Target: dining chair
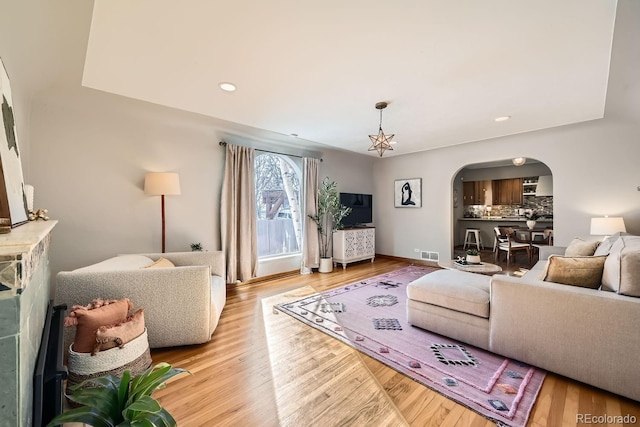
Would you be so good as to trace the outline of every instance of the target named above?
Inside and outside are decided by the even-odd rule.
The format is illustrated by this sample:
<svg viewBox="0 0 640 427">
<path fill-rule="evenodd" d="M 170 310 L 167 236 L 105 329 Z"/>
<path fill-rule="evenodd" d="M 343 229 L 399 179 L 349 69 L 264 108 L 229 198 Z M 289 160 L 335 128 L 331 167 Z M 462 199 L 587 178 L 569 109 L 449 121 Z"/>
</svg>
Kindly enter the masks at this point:
<svg viewBox="0 0 640 427">
<path fill-rule="evenodd" d="M 542 240 L 538 240 L 535 244 L 532 244 L 531 249 L 532 249 L 531 254 L 533 260 L 534 254 L 538 256 L 539 251 L 542 246 L 553 246 L 553 229 L 546 229 L 543 231 L 544 237 Z"/>
<path fill-rule="evenodd" d="M 497 227 L 494 227 L 494 239 L 493 252 L 496 252 L 496 249 L 498 242 L 507 242 L 507 236 L 503 234 L 500 230 L 500 227 L 495 226 Z"/>
<path fill-rule="evenodd" d="M 519 251 L 526 252 L 529 265 L 531 264 L 531 244 L 522 240 L 518 237 L 515 229 L 511 228 L 501 228 L 497 227 L 493 230 L 496 234 L 496 241 L 497 243 L 494 258 L 496 263 L 498 260 L 500 251 L 506 252 L 507 264 L 507 269 L 509 269 L 511 260 L 515 261 L 515 254 Z M 502 240 L 504 235 L 506 237 L 506 241 Z"/>
</svg>

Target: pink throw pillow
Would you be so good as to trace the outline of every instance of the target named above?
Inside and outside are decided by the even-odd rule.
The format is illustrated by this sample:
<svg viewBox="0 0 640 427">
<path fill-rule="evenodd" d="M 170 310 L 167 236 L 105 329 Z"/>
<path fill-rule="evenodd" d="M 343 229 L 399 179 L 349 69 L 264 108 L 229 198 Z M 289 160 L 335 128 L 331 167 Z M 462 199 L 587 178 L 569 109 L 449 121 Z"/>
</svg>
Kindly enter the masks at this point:
<svg viewBox="0 0 640 427">
<path fill-rule="evenodd" d="M 75 324 L 77 325 L 74 343 L 72 346 L 73 351 L 80 353 L 88 353 L 92 351 L 96 342 L 96 333 L 99 327 L 112 324 L 123 322 L 127 317 L 128 312 L 133 306 L 128 298 L 123 298 L 92 309 L 86 308 L 93 306 L 93 303 L 86 307 L 79 306 L 74 306 L 69 316 L 65 321 L 65 325 Z"/>
<path fill-rule="evenodd" d="M 92 350 L 92 356 L 101 351 L 107 350 L 116 347 L 123 348 L 125 344 L 140 336 L 144 331 L 145 327 L 144 314 L 144 309 L 139 309 L 134 313 L 127 317 L 125 321 L 117 324 L 103 326 L 99 327 L 96 333 L 96 339 L 95 344 Z"/>
</svg>

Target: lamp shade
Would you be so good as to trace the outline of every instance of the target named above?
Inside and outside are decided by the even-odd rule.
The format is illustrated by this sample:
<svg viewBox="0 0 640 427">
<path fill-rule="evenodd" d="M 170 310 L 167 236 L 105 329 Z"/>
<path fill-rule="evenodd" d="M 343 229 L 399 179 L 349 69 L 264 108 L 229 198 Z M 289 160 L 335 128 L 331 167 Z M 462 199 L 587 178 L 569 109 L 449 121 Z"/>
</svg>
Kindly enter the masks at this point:
<svg viewBox="0 0 640 427">
<path fill-rule="evenodd" d="M 178 173 L 150 172 L 145 175 L 144 193 L 148 195 L 180 195 L 181 193 Z"/>
<path fill-rule="evenodd" d="M 626 228 L 622 217 L 604 217 L 600 218 L 591 218 L 591 224 L 590 235 L 598 235 L 609 236 L 619 232 L 626 232 Z"/>
</svg>

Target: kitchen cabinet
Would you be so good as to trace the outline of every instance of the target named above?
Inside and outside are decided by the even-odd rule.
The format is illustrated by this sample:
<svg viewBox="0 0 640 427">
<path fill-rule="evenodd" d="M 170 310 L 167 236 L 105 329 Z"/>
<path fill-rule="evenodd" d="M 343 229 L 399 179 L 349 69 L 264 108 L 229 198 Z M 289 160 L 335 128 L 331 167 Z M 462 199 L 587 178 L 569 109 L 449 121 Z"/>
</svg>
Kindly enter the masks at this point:
<svg viewBox="0 0 640 427">
<path fill-rule="evenodd" d="M 475 181 L 476 185 L 474 186 L 477 200 L 478 200 L 478 204 L 485 205 L 493 205 L 492 194 L 492 180 L 484 180 L 482 181 Z"/>
<path fill-rule="evenodd" d="M 503 205 L 519 205 L 523 203 L 523 178 L 514 178 L 512 179 L 501 179 L 492 181 L 492 195 L 493 197 L 492 204 Z"/>
<path fill-rule="evenodd" d="M 475 182 L 473 181 L 465 181 L 463 184 L 463 203 L 465 206 L 477 204 L 475 202 Z"/>
<path fill-rule="evenodd" d="M 464 205 L 489 205 L 493 204 L 492 197 L 492 181 L 488 180 L 482 181 L 467 181 L 463 183 L 463 199 Z"/>
</svg>

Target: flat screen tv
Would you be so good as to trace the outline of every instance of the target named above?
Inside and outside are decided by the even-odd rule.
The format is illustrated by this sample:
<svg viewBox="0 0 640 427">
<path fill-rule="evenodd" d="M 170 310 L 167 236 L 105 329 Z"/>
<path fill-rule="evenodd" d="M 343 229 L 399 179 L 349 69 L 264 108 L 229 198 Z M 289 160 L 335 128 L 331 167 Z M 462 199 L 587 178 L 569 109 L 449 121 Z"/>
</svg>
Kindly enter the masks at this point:
<svg viewBox="0 0 640 427">
<path fill-rule="evenodd" d="M 345 227 L 353 227 L 373 223 L 372 208 L 372 195 L 368 194 L 352 193 L 340 193 L 340 203 L 352 209 L 350 214 L 341 221 Z"/>
</svg>

